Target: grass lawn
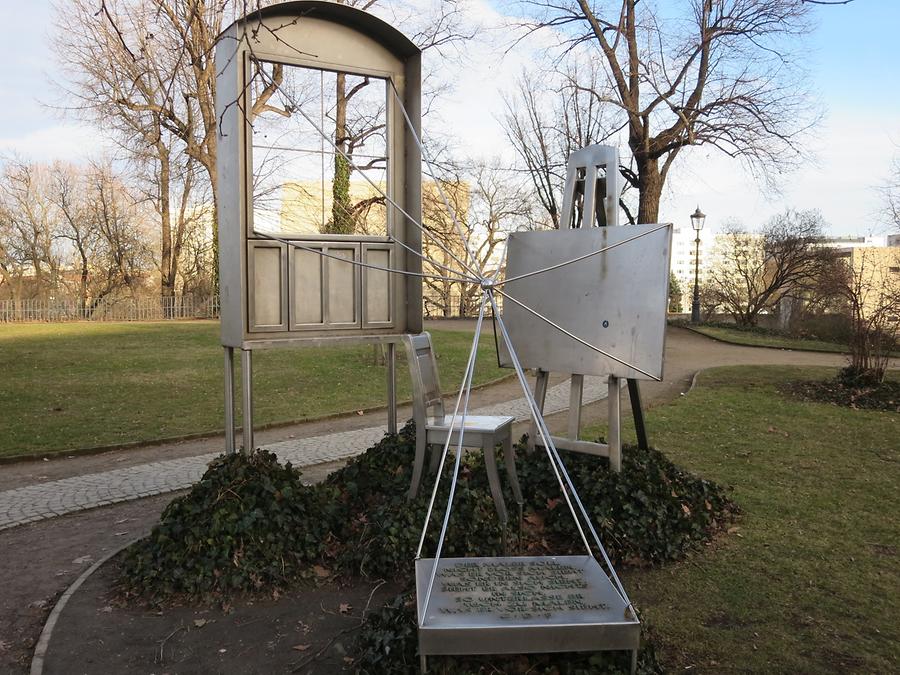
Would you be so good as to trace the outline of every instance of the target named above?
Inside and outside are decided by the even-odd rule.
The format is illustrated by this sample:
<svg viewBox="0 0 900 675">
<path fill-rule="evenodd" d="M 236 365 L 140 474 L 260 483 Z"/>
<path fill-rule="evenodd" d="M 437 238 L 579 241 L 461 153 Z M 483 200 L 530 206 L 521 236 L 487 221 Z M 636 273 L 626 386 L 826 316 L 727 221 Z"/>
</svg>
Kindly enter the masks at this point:
<svg viewBox="0 0 900 675">
<path fill-rule="evenodd" d="M 698 325 L 700 326 L 689 326 L 689 328 L 708 336 L 728 342 L 743 345 L 838 353 L 847 353 L 847 345 L 819 340 L 795 338 L 775 335 L 770 335 L 749 331 L 713 326 Z"/>
<path fill-rule="evenodd" d="M 223 369 L 218 321 L 123 323 L 11 324 L 0 327 L 0 456 L 64 452 L 71 449 L 150 440 L 223 429 Z M 372 345 L 352 348 L 310 348 L 262 350 L 254 355 L 254 395 L 256 425 L 311 418 L 385 404 L 385 368 L 374 364 Z M 445 392 L 459 385 L 473 336 L 469 332 L 433 331 Z M 492 336 L 482 337 L 474 383 L 480 384 L 509 374 L 497 368 Z M 402 347 L 398 365 L 398 394 L 401 401 L 412 396 Z M 236 380 L 240 380 L 236 357 Z"/>
<path fill-rule="evenodd" d="M 676 463 L 700 475 L 733 488 L 733 497 L 745 512 L 732 535 L 683 562 L 651 570 L 626 570 L 625 585 L 663 646 L 661 654 L 669 672 L 697 672 L 810 673 L 841 672 L 880 673 L 900 672 L 900 542 L 896 517 L 900 508 L 900 415 L 788 400 L 775 387 L 786 378 L 825 377 L 834 373 L 826 369 L 794 369 L 779 367 L 721 367 L 701 374 L 698 387 L 680 400 L 647 413 L 651 443 L 665 451 Z M 633 440 L 633 429 L 624 434 Z"/>
</svg>

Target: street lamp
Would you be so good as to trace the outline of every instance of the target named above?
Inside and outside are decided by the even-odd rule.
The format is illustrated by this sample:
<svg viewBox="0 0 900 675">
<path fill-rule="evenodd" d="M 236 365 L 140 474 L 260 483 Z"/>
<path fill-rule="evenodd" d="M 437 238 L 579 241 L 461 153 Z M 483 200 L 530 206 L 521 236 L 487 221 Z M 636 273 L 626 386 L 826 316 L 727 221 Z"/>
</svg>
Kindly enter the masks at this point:
<svg viewBox="0 0 900 675">
<path fill-rule="evenodd" d="M 698 205 L 695 211 L 690 217 L 692 226 L 696 234 L 695 241 L 695 280 L 693 292 L 693 297 L 691 313 L 691 322 L 695 324 L 700 322 L 699 271 L 699 255 L 700 233 L 704 225 L 706 216 L 700 210 Z"/>
</svg>

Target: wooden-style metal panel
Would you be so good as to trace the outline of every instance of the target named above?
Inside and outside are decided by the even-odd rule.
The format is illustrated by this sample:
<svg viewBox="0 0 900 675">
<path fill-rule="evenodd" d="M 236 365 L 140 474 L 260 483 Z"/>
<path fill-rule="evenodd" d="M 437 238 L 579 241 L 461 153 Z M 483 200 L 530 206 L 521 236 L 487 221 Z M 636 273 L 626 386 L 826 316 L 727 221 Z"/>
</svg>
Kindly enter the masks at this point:
<svg viewBox="0 0 900 675">
<path fill-rule="evenodd" d="M 323 297 L 324 257 L 316 252 L 291 247 L 290 254 L 290 286 L 291 330 L 300 330 L 313 327 L 320 328 L 324 325 L 324 304 Z M 320 251 L 321 247 L 307 246 Z"/>
<path fill-rule="evenodd" d="M 352 245 L 330 245 L 324 248 L 330 257 L 324 259 L 325 273 L 326 322 L 328 326 L 336 328 L 349 327 L 358 327 L 360 321 L 359 300 L 359 267 L 351 263 L 359 259 L 359 247 Z"/>
<path fill-rule="evenodd" d="M 286 246 L 277 242 L 259 241 L 248 242 L 249 330 L 255 332 L 283 331 L 287 329 L 287 251 Z"/>
<path fill-rule="evenodd" d="M 392 327 L 394 323 L 394 307 L 396 276 L 388 272 L 370 268 L 362 268 L 363 284 L 362 292 L 363 306 L 363 327 Z M 362 249 L 363 263 L 393 269 L 395 264 L 392 245 L 378 244 L 363 244 Z"/>
</svg>

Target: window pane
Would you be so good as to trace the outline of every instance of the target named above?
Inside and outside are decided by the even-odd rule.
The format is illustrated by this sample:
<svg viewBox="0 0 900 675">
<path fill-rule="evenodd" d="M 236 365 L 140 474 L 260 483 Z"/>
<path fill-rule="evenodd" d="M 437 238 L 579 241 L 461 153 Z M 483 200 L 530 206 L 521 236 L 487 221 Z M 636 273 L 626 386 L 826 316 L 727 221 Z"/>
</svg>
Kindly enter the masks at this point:
<svg viewBox="0 0 900 675">
<path fill-rule="evenodd" d="M 387 235 L 387 218 L 382 192 L 387 192 L 386 83 L 381 79 L 258 61 L 254 61 L 250 116 L 252 123 L 253 221 L 255 230 L 289 236 L 314 234 Z M 349 159 L 334 151 L 334 144 L 342 149 Z"/>
</svg>

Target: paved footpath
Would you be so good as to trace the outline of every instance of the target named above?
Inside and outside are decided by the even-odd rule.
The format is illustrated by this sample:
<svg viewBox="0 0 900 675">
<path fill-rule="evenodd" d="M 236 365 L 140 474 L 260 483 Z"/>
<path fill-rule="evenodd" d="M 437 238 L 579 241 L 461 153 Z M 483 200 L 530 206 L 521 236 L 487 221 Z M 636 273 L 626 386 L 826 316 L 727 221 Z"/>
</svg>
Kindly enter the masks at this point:
<svg viewBox="0 0 900 675">
<path fill-rule="evenodd" d="M 185 489 L 199 480 L 209 463 L 221 453 L 207 453 L 56 480 L 0 492 L 0 530 L 83 510 Z M 385 425 L 285 441 L 262 446 L 278 455 L 281 460 L 302 468 L 349 458 L 360 454 L 380 440 L 386 432 Z M 519 422 L 529 419 L 528 405 L 525 397 L 472 410 L 471 414 L 488 415 L 514 415 Z M 568 409 L 569 381 L 564 381 L 548 390 L 545 405 L 545 414 L 549 415 Z M 584 388 L 584 404 L 605 398 L 607 394 L 607 378 L 586 377 Z"/>
</svg>

